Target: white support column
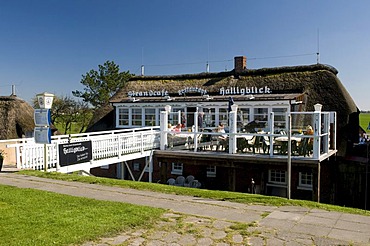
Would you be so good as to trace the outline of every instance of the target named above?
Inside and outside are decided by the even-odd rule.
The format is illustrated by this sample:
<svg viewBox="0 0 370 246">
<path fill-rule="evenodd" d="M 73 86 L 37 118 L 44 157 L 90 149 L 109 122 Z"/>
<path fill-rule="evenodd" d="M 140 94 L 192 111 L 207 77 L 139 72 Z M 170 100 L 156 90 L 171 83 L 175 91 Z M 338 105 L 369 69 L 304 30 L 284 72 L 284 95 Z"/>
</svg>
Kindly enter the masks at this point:
<svg viewBox="0 0 370 246">
<path fill-rule="evenodd" d="M 232 154 L 236 153 L 237 147 L 237 142 L 235 133 L 237 133 L 237 113 L 238 105 L 234 103 L 235 104 L 231 105 L 231 111 L 229 114 L 229 153 Z"/>
<path fill-rule="evenodd" d="M 167 140 L 168 122 L 168 112 L 166 111 L 161 111 L 160 114 L 160 150 L 164 150 L 167 148 L 168 144 Z"/>
<path fill-rule="evenodd" d="M 270 112 L 269 127 L 270 134 L 272 134 L 274 133 L 274 112 Z M 274 153 L 273 154 L 274 150 L 273 141 L 273 136 L 271 135 L 269 138 L 270 143 L 269 148 L 270 148 L 269 152 L 271 157 L 272 157 Z"/>
<path fill-rule="evenodd" d="M 237 149 L 237 143 L 235 134 L 237 131 L 237 111 L 231 111 L 229 114 L 229 153 L 231 154 L 235 154 Z"/>
<path fill-rule="evenodd" d="M 178 113 L 178 124 L 182 124 L 181 119 L 181 110 L 179 110 Z"/>
<path fill-rule="evenodd" d="M 330 126 L 330 142 L 333 143 L 333 146 L 329 146 L 333 149 L 336 150 L 336 141 L 337 127 L 336 123 L 337 124 L 336 118 L 337 118 L 336 112 L 330 112 L 330 118 L 329 122 Z M 331 139 L 332 138 L 334 139 Z"/>
<path fill-rule="evenodd" d="M 199 114 L 197 110 L 194 114 L 194 139 L 193 137 L 194 145 L 194 152 L 197 152 L 198 146 L 197 135 L 198 137 L 198 116 Z"/>
<path fill-rule="evenodd" d="M 314 114 L 314 133 L 313 152 L 313 158 L 315 159 L 319 159 L 320 153 L 320 144 L 321 126 L 321 112 L 319 111 L 315 111 Z"/>
<path fill-rule="evenodd" d="M 322 116 L 324 116 L 322 120 L 323 120 L 323 133 L 326 134 L 323 138 L 322 144 L 323 146 L 323 151 L 324 153 L 328 153 L 329 151 L 329 128 L 330 130 L 329 123 L 329 115 L 330 114 L 326 113 Z"/>
</svg>

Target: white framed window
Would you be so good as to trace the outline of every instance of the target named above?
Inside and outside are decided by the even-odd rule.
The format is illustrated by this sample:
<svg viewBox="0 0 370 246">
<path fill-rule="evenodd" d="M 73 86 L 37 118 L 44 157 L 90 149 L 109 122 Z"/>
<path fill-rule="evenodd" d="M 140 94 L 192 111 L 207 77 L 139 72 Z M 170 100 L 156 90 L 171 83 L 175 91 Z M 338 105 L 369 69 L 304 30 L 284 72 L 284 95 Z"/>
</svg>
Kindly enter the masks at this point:
<svg viewBox="0 0 370 246">
<path fill-rule="evenodd" d="M 274 112 L 274 128 L 277 130 L 286 129 L 286 116 L 287 108 L 274 108 L 273 107 L 272 112 Z"/>
<path fill-rule="evenodd" d="M 146 108 L 144 109 L 145 113 L 145 126 L 155 126 L 156 124 L 156 109 L 154 108 Z"/>
<path fill-rule="evenodd" d="M 180 114 L 180 122 L 179 120 L 179 111 L 184 112 L 184 108 L 172 108 L 172 119 L 173 125 L 177 125 L 177 124 L 182 121 L 181 118 L 181 112 Z"/>
<path fill-rule="evenodd" d="M 280 170 L 269 170 L 269 182 L 274 184 L 285 185 L 287 183 L 286 176 L 286 171 Z"/>
<path fill-rule="evenodd" d="M 142 109 L 140 108 L 133 108 L 131 114 L 132 112 L 132 126 L 142 126 Z"/>
<path fill-rule="evenodd" d="M 219 125 L 221 122 L 224 126 L 228 126 L 228 109 L 226 108 L 219 108 Z"/>
<path fill-rule="evenodd" d="M 129 126 L 129 109 L 127 108 L 119 108 L 118 111 L 118 125 L 121 126 Z"/>
<path fill-rule="evenodd" d="M 266 124 L 268 120 L 268 108 L 254 108 L 254 119 L 255 121 L 260 123 L 264 123 Z"/>
<path fill-rule="evenodd" d="M 203 112 L 205 113 L 204 118 L 204 122 L 207 128 L 208 127 L 215 127 L 216 117 L 215 108 L 203 108 Z"/>
<path fill-rule="evenodd" d="M 238 108 L 237 119 L 237 123 L 239 127 L 242 127 L 248 124 L 250 120 L 250 109 L 248 108 Z"/>
<path fill-rule="evenodd" d="M 299 172 L 299 184 L 298 189 L 311 190 L 312 190 L 313 186 L 313 175 L 312 173 L 304 172 Z"/>
<path fill-rule="evenodd" d="M 181 163 L 172 163 L 172 167 L 171 174 L 182 175 L 183 173 L 183 164 Z"/>
<path fill-rule="evenodd" d="M 206 169 L 207 173 L 207 177 L 216 177 L 216 166 L 207 166 L 207 171 Z"/>
</svg>

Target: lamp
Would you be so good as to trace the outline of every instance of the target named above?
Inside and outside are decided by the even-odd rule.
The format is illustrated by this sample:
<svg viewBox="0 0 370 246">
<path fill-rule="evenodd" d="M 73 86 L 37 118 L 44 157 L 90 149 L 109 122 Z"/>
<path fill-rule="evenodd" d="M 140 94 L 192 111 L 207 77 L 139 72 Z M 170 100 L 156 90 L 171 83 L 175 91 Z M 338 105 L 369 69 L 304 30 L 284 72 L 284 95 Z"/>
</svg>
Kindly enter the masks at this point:
<svg viewBox="0 0 370 246">
<path fill-rule="evenodd" d="M 322 106 L 322 105 L 318 103 L 314 105 L 315 112 L 321 112 Z"/>
<path fill-rule="evenodd" d="M 166 105 L 165 107 L 165 111 L 169 113 L 171 110 L 171 105 Z"/>
<path fill-rule="evenodd" d="M 130 99 L 133 103 L 134 102 L 140 101 L 140 99 L 136 99 L 135 97 L 131 97 Z"/>
<path fill-rule="evenodd" d="M 41 109 L 45 109 L 49 112 L 52 106 L 54 95 L 54 94 L 49 93 L 46 92 L 35 95 L 37 96 L 37 98 L 38 102 Z M 47 145 L 45 141 L 44 146 L 44 170 L 46 173 L 47 169 Z M 44 125 L 46 126 L 42 126 L 41 129 L 45 129 L 48 134 L 50 133 L 50 129 L 49 125 Z M 48 140 L 49 144 L 50 142 L 50 137 Z"/>
<path fill-rule="evenodd" d="M 204 97 L 203 98 L 207 99 L 205 100 L 210 100 L 214 98 L 212 97 L 211 97 L 207 94 L 202 96 Z"/>
<path fill-rule="evenodd" d="M 237 104 L 233 104 L 232 106 L 231 104 L 231 110 L 234 112 L 236 112 L 238 108 L 238 105 Z"/>
<path fill-rule="evenodd" d="M 39 105 L 39 107 L 42 109 L 51 109 L 53 101 L 54 96 L 55 95 L 50 93 L 44 92 L 45 93 L 36 94 Z"/>
<path fill-rule="evenodd" d="M 167 95 L 166 97 L 165 95 L 165 99 L 168 101 L 172 101 L 174 99 L 172 98 L 171 97 Z"/>
</svg>

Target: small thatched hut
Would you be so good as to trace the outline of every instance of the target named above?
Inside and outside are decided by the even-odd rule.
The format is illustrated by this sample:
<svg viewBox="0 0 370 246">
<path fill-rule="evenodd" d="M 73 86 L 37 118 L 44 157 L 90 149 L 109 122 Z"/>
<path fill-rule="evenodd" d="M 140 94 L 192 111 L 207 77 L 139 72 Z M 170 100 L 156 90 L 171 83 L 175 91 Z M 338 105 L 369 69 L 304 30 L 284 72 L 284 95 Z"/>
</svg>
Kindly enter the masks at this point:
<svg viewBox="0 0 370 246">
<path fill-rule="evenodd" d="M 34 128 L 34 110 L 30 104 L 23 100 L 15 96 L 0 96 L 0 140 L 13 139 L 25 137 L 32 137 Z"/>
</svg>

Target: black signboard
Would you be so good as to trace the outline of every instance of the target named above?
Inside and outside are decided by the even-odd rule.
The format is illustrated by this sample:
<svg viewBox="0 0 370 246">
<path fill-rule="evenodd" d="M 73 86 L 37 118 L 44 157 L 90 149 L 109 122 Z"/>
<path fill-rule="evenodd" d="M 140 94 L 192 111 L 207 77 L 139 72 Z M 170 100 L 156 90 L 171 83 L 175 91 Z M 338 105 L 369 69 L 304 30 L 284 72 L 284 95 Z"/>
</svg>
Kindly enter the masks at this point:
<svg viewBox="0 0 370 246">
<path fill-rule="evenodd" d="M 91 141 L 82 141 L 84 142 L 69 143 L 65 144 L 61 144 L 58 146 L 59 150 L 59 159 L 60 165 L 61 167 L 80 163 L 89 162 L 92 158 L 92 145 Z"/>
</svg>

